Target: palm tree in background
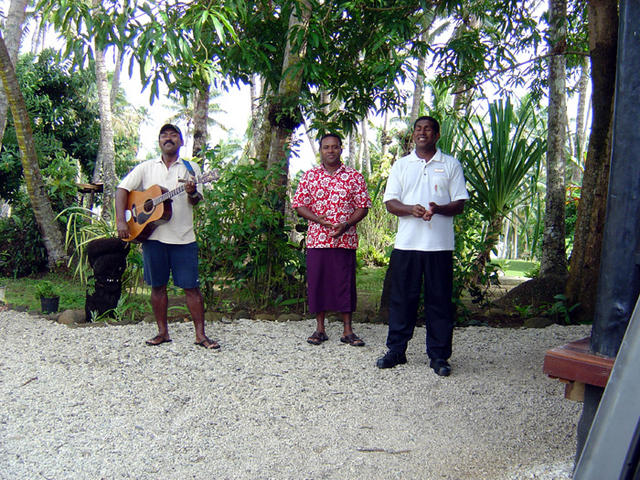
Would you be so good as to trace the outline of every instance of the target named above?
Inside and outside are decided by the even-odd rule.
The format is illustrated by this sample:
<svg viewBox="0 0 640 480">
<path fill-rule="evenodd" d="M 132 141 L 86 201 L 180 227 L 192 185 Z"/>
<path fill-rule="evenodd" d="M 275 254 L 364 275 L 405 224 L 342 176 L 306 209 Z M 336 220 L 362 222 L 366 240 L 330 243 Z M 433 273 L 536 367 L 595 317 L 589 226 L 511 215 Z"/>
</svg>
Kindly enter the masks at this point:
<svg viewBox="0 0 640 480">
<path fill-rule="evenodd" d="M 494 102 L 489 105 L 488 125 L 477 115 L 465 120 L 465 128 L 460 131 L 464 137 L 466 144 L 458 155 L 463 167 L 467 182 L 471 185 L 469 206 L 478 212 L 487 224 L 483 239 L 484 247 L 475 260 L 481 272 L 489 260 L 491 252 L 497 245 L 505 218 L 533 197 L 537 182 L 532 180 L 532 176 L 537 177 L 546 148 L 546 142 L 537 130 L 533 104 L 529 99 L 525 99 L 516 112 L 509 99 Z"/>
</svg>

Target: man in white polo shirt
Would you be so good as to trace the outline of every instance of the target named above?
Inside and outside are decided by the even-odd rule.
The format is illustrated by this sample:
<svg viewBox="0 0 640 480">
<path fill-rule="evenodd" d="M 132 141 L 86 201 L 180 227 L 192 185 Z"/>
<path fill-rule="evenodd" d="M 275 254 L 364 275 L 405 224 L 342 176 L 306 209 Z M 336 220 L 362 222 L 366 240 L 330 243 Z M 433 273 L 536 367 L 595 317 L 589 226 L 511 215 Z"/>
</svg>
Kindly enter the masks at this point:
<svg viewBox="0 0 640 480">
<path fill-rule="evenodd" d="M 185 191 L 172 198 L 172 213 L 168 221 L 157 226 L 143 243 L 144 281 L 151 286 L 151 302 L 159 333 L 154 337 L 146 341 L 146 345 L 157 346 L 171 341 L 168 330 L 167 313 L 168 300 L 167 295 L 167 284 L 171 275 L 176 286 L 184 289 L 187 306 L 194 322 L 196 345 L 209 349 L 221 348 L 217 342 L 208 338 L 205 333 L 203 299 L 199 288 L 198 273 L 198 251 L 193 224 L 193 207 L 199 203 L 202 198 L 194 181 L 201 171 L 196 163 L 183 160 L 179 157 L 179 151 L 183 143 L 182 133 L 176 125 L 166 124 L 160 128 L 158 141 L 162 154 L 160 158 L 148 160 L 136 166 L 119 184 L 116 193 L 116 219 L 119 238 L 128 239 L 130 234 L 125 214 L 129 192 L 133 190 L 146 190 L 154 185 L 159 185 L 169 190 L 175 189 L 184 181 Z"/>
<path fill-rule="evenodd" d="M 415 327 L 420 294 L 424 283 L 424 298 L 427 354 L 431 360 L 430 366 L 439 376 L 448 376 L 452 370 L 447 360 L 451 357 L 453 328 L 452 281 L 453 271 L 452 254 L 454 247 L 453 217 L 463 212 L 465 201 L 469 198 L 460 162 L 450 156 L 444 154 L 435 146 L 440 136 L 439 124 L 435 118 L 424 116 L 416 120 L 412 137 L 416 147 L 412 153 L 400 159 L 393 165 L 387 184 L 383 200 L 389 212 L 399 217 L 396 239 L 390 261 L 391 277 L 391 289 L 389 311 L 388 352 L 376 362 L 379 368 L 391 368 L 407 362 L 405 352 Z"/>
</svg>

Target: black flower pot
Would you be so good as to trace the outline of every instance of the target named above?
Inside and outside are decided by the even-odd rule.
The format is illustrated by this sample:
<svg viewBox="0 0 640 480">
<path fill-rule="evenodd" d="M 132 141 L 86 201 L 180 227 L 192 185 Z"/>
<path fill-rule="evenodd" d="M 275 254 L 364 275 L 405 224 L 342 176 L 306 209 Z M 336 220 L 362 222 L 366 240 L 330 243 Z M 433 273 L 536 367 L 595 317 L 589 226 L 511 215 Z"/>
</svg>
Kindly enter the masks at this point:
<svg viewBox="0 0 640 480">
<path fill-rule="evenodd" d="M 57 296 L 55 297 L 40 297 L 41 305 L 41 309 L 42 313 L 55 313 L 58 311 L 59 303 L 59 297 Z"/>
</svg>

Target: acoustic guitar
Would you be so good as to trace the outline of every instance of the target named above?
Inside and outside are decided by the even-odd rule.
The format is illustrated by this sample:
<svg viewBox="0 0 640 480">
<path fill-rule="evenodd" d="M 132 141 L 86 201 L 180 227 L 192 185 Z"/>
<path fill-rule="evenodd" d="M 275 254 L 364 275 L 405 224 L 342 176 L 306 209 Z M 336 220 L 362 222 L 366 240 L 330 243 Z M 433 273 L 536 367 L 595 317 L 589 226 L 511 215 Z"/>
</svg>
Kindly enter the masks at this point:
<svg viewBox="0 0 640 480">
<path fill-rule="evenodd" d="M 129 228 L 130 236 L 123 241 L 139 243 L 145 241 L 150 236 L 157 226 L 170 220 L 172 213 L 172 198 L 177 195 L 185 191 L 185 185 L 183 184 L 172 190 L 167 189 L 158 185 L 154 185 L 143 191 L 133 191 L 129 192 L 125 214 L 125 218 Z M 196 178 L 195 183 L 201 184 L 217 180 L 219 176 L 218 172 L 214 170 Z"/>
</svg>

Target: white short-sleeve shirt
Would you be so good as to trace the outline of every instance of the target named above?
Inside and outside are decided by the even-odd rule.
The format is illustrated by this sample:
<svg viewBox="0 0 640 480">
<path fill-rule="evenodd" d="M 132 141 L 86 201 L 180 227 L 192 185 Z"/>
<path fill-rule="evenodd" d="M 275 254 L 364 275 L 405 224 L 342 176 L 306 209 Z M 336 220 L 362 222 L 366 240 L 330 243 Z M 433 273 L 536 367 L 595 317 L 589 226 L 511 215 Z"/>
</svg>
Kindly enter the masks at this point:
<svg viewBox="0 0 640 480">
<path fill-rule="evenodd" d="M 177 160 L 168 169 L 163 161 L 159 158 L 146 161 L 138 165 L 123 178 L 118 187 L 130 191 L 143 191 L 154 185 L 159 185 L 169 190 L 172 190 L 183 184 L 179 180 L 192 178 L 181 158 Z M 193 208 L 185 191 L 172 198 L 172 215 L 168 222 L 158 225 L 148 239 L 170 244 L 187 244 L 196 241 L 193 225 Z M 200 168 L 194 161 L 190 162 L 196 176 L 200 176 Z"/>
<path fill-rule="evenodd" d="M 415 151 L 396 161 L 391 170 L 383 199 L 384 203 L 393 199 L 407 205 L 419 204 L 427 208 L 431 201 L 441 206 L 455 201 L 469 198 L 461 165 L 456 159 L 443 153 L 438 149 L 433 157 L 427 162 L 416 155 Z M 398 228 L 394 248 L 402 250 L 435 251 L 454 251 L 453 217 L 435 214 L 429 222 L 412 216 L 400 216 L 398 222 Z"/>
</svg>

